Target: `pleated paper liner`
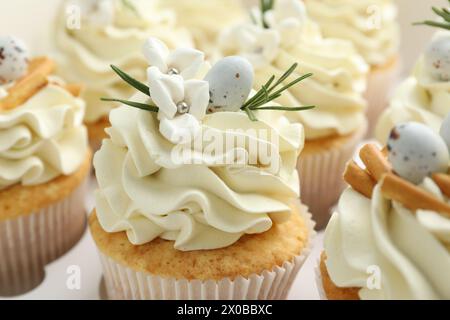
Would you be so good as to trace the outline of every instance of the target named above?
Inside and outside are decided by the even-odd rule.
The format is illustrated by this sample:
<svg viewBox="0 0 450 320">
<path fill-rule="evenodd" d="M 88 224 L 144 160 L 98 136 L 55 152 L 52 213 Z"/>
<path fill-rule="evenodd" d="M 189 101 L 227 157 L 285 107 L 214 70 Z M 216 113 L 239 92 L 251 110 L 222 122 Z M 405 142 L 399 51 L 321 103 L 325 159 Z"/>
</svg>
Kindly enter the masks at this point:
<svg viewBox="0 0 450 320">
<path fill-rule="evenodd" d="M 367 84 L 367 90 L 365 94 L 365 97 L 368 102 L 367 115 L 369 125 L 367 133 L 367 137 L 369 138 L 373 137 L 375 127 L 378 119 L 381 114 L 388 105 L 389 103 L 389 99 L 397 83 L 399 77 L 400 65 L 398 58 L 394 58 L 385 66 L 374 70 L 369 73 Z"/>
<path fill-rule="evenodd" d="M 311 251 L 313 239 L 315 235 L 314 224 L 309 213 L 301 213 L 307 223 L 310 236 L 308 245 L 301 254 L 295 257 L 292 261 L 286 262 L 281 266 L 277 266 L 260 274 L 254 274 L 247 277 L 238 277 L 234 279 L 225 278 L 220 280 L 203 281 L 168 278 L 137 272 L 113 260 L 99 251 L 100 256 L 103 267 L 107 299 L 146 300 L 248 300 L 286 299 L 295 277 Z"/>
<path fill-rule="evenodd" d="M 314 269 L 316 286 L 319 294 L 320 300 L 328 300 L 327 296 L 326 295 L 322 280 L 322 278 L 320 270 L 320 263 L 321 263 L 320 259 L 318 259 L 316 267 Z"/>
<path fill-rule="evenodd" d="M 362 140 L 366 133 L 367 126 L 363 126 L 342 144 L 337 147 L 333 147 L 329 149 L 323 149 L 315 153 L 301 153 L 297 166 L 300 177 L 301 201 L 307 205 L 316 223 L 316 230 L 321 230 L 325 228 L 331 216 L 330 210 L 336 203 L 342 191 L 344 190 L 345 184 L 342 177 L 345 169 L 346 164 L 352 157 L 357 147 Z"/>
<path fill-rule="evenodd" d="M 65 253 L 79 241 L 86 227 L 86 212 L 84 204 L 85 189 L 87 185 L 87 179 L 65 199 L 31 214 L 0 222 L 0 296 L 13 296 L 25 293 L 38 286 L 45 279 L 45 266 Z"/>
</svg>

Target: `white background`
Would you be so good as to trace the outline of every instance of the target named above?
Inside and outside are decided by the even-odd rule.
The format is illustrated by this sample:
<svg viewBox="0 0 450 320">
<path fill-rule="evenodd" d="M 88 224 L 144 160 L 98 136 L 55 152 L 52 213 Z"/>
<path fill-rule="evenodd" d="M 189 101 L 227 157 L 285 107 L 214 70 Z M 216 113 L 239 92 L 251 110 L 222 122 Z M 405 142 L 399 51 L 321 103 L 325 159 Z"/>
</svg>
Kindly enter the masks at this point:
<svg viewBox="0 0 450 320">
<path fill-rule="evenodd" d="M 87 231 L 82 240 L 73 250 L 57 261 L 47 267 L 47 277 L 40 287 L 18 298 L 27 299 L 99 299 L 99 286 L 101 278 L 101 269 L 91 237 Z M 12 1 L 6 0 L 0 0 L 0 35 L 14 35 L 24 39 L 28 43 L 34 54 L 48 54 L 51 47 L 51 40 L 53 36 L 52 28 L 54 24 L 55 16 L 62 0 L 16 0 Z M 427 17 L 431 17 L 430 7 L 433 5 L 442 7 L 447 5 L 447 0 L 398 0 L 403 37 L 401 50 L 403 65 L 403 74 L 407 74 L 425 46 L 432 32 L 432 28 L 411 26 L 411 22 L 421 20 Z M 322 234 L 316 237 L 316 245 L 313 252 L 298 276 L 289 297 L 291 299 L 318 299 L 314 276 L 314 269 L 317 264 L 318 258 L 321 251 Z M 69 266 L 74 264 L 80 266 L 82 283 L 81 290 L 68 290 L 66 286 L 67 275 L 66 271 Z M 92 203 L 87 203 L 88 208 L 92 208 Z"/>
</svg>

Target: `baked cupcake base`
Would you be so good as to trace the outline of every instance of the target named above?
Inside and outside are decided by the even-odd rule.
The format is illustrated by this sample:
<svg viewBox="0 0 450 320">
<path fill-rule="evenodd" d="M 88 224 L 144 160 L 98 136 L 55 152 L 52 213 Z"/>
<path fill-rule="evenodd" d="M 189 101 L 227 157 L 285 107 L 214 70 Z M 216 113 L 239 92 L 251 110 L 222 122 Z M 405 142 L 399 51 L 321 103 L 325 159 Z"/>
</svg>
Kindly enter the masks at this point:
<svg viewBox="0 0 450 320">
<path fill-rule="evenodd" d="M 84 233 L 86 224 L 86 213 L 84 205 L 85 188 L 90 169 L 91 155 L 90 152 L 79 170 L 70 176 L 61 176 L 47 183 L 34 186 L 15 185 L 0 192 L 0 296 L 12 296 L 22 294 L 38 286 L 45 277 L 45 266 L 62 255 L 75 245 Z"/>
<path fill-rule="evenodd" d="M 368 102 L 368 107 L 366 112 L 369 123 L 367 134 L 367 137 L 373 137 L 375 127 L 379 117 L 388 105 L 390 95 L 396 83 L 399 73 L 399 57 L 393 57 L 389 62 L 384 65 L 372 68 L 369 74 L 367 82 L 367 90 L 365 94 L 365 97 Z"/>
<path fill-rule="evenodd" d="M 350 135 L 329 137 L 321 139 L 306 141 L 305 146 L 299 158 L 297 167 L 300 177 L 301 199 L 309 208 L 316 223 L 316 229 L 319 230 L 325 228 L 331 216 L 330 211 L 331 207 L 336 204 L 339 197 L 345 186 L 342 176 L 344 172 L 347 161 L 352 158 L 355 150 L 366 134 L 367 126 L 366 124 L 356 132 Z"/>
<path fill-rule="evenodd" d="M 106 128 L 110 127 L 109 117 L 104 117 L 102 118 L 96 122 L 92 123 L 86 123 L 86 127 L 88 128 L 89 143 L 90 143 L 91 148 L 94 152 L 100 149 L 102 141 L 106 138 L 108 137 L 105 131 Z"/>
<path fill-rule="evenodd" d="M 314 234 L 313 223 L 305 206 L 297 206 L 289 221 L 282 224 L 275 224 L 272 229 L 262 234 L 246 235 L 233 245 L 229 247 L 213 250 L 181 252 L 173 248 L 173 242 L 158 239 L 141 246 L 134 246 L 128 240 L 124 232 L 118 233 L 107 233 L 101 227 L 94 212 L 89 219 L 90 229 L 98 248 L 103 267 L 107 294 L 109 299 L 204 299 L 209 300 L 232 299 L 285 299 L 298 271 L 304 262 L 311 249 L 312 238 Z M 141 259 L 145 256 L 146 260 Z"/>
<path fill-rule="evenodd" d="M 326 266 L 326 255 L 323 251 L 320 261 L 318 270 L 319 276 L 317 279 L 317 283 L 318 289 L 320 293 L 326 295 L 321 299 L 336 300 L 359 300 L 358 291 L 359 293 L 360 288 L 345 288 L 337 287 L 332 281 L 328 273 Z"/>
</svg>

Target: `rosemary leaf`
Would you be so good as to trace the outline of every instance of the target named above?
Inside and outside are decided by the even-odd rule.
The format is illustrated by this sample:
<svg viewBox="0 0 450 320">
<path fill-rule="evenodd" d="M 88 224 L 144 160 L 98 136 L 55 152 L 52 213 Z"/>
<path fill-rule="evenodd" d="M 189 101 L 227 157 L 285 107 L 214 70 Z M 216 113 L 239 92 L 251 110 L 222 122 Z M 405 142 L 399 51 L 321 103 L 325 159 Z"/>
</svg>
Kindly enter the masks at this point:
<svg viewBox="0 0 450 320">
<path fill-rule="evenodd" d="M 273 9 L 274 4 L 274 0 L 260 0 L 260 4 L 261 14 L 262 24 L 265 29 L 268 29 L 269 27 L 269 26 L 265 20 L 265 13 L 268 11 Z"/>
<path fill-rule="evenodd" d="M 270 88 L 271 90 L 275 88 L 281 84 L 294 72 L 298 65 L 298 63 L 294 63 L 280 78 L 273 86 L 274 87 Z"/>
<path fill-rule="evenodd" d="M 313 75 L 312 73 L 308 73 L 308 74 L 303 75 L 300 77 L 294 80 L 281 88 L 271 95 L 271 97 L 274 95 L 280 94 L 284 91 L 298 83 L 306 79 L 307 78 L 311 77 Z M 272 100 L 274 99 L 273 97 Z"/>
<path fill-rule="evenodd" d="M 288 111 L 300 111 L 309 110 L 314 108 L 316 107 L 312 105 L 310 106 L 295 107 L 277 106 L 264 106 L 254 109 L 255 110 L 274 110 L 281 111 L 279 110 Z"/>
<path fill-rule="evenodd" d="M 251 110 L 255 110 L 262 106 L 267 104 L 267 103 L 272 101 L 282 96 L 282 94 L 280 93 L 270 97 L 272 98 L 268 99 L 270 100 L 265 101 L 261 101 L 257 103 L 256 103 L 249 107 Z"/>
<path fill-rule="evenodd" d="M 441 28 L 443 29 L 450 30 L 450 25 L 445 23 L 433 21 L 428 20 L 423 22 L 414 23 L 414 25 L 424 25 Z"/>
<path fill-rule="evenodd" d="M 275 79 L 275 75 L 272 75 L 266 83 L 265 85 L 267 89 L 268 87 L 269 93 L 270 91 L 269 89 L 271 85 Z"/>
<path fill-rule="evenodd" d="M 248 116 L 251 121 L 258 121 L 258 120 L 254 114 L 253 111 L 248 108 L 244 108 L 243 110 L 247 113 Z"/>
<path fill-rule="evenodd" d="M 450 30 L 450 11 L 448 8 L 444 8 L 440 9 L 435 7 L 432 7 L 432 11 L 438 16 L 443 19 L 444 19 L 444 21 L 424 20 L 426 21 L 416 22 L 412 24 L 414 25 L 424 25 Z M 449 0 L 449 4 L 450 4 L 450 0 Z"/>
<path fill-rule="evenodd" d="M 122 0 L 122 4 L 131 11 L 137 16 L 139 17 L 140 15 L 134 4 L 131 3 L 130 0 Z"/>
<path fill-rule="evenodd" d="M 445 11 L 447 10 L 441 10 L 435 7 L 432 7 L 433 12 L 444 19 L 445 21 L 449 22 L 450 20 L 450 15 Z"/>
<path fill-rule="evenodd" d="M 264 93 L 260 90 L 248 100 L 245 102 L 241 108 L 242 110 L 251 105 L 260 98 L 262 94 Z"/>
<path fill-rule="evenodd" d="M 143 110 L 154 112 L 158 112 L 159 110 L 159 108 L 158 107 L 147 104 L 140 103 L 136 102 L 119 99 L 101 98 L 102 101 L 117 102 L 136 108 Z"/>
<path fill-rule="evenodd" d="M 129 75 L 117 67 L 113 65 L 111 65 L 111 67 L 114 71 L 116 73 L 126 82 L 141 92 L 147 95 L 148 96 L 150 96 L 150 91 L 148 86 L 133 78 Z"/>
</svg>

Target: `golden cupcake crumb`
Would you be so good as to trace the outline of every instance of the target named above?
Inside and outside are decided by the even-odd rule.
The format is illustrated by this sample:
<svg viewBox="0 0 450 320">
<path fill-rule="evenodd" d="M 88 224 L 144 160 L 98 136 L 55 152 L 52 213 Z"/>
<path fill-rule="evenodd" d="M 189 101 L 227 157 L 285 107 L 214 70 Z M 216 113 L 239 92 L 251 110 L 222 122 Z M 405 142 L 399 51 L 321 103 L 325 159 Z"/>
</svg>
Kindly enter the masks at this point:
<svg viewBox="0 0 450 320">
<path fill-rule="evenodd" d="M 104 117 L 102 118 L 96 122 L 92 123 L 86 123 L 86 127 L 88 128 L 88 135 L 91 146 L 99 146 L 101 143 L 103 139 L 108 138 L 108 136 L 105 131 L 106 128 L 110 127 L 109 117 Z"/>
<path fill-rule="evenodd" d="M 163 240 L 158 238 L 146 244 L 138 246 L 132 245 L 128 240 L 125 232 L 111 233 L 105 232 L 100 225 L 95 211 L 90 215 L 89 222 L 91 232 L 99 250 L 112 259 L 136 271 L 171 278 L 193 280 L 217 280 L 228 277 L 233 279 L 239 276 L 246 277 L 254 273 L 259 274 L 266 270 L 271 270 L 276 266 L 282 266 L 284 262 L 292 261 L 294 257 L 300 254 L 308 246 L 309 230 L 304 220 L 297 210 L 291 214 L 291 218 L 287 222 L 280 224 L 275 224 L 268 232 L 252 235 L 245 235 L 233 245 L 225 248 L 210 250 L 189 251 L 185 252 L 174 249 L 172 241 Z M 300 210 L 308 210 L 302 206 Z"/>
<path fill-rule="evenodd" d="M 58 202 L 70 195 L 85 179 L 90 172 L 91 165 L 92 153 L 89 151 L 84 162 L 76 172 L 67 176 L 62 175 L 46 183 L 32 186 L 25 186 L 17 184 L 0 191 L 0 221 L 11 219 L 26 215 L 31 214 L 54 203 Z"/>
<path fill-rule="evenodd" d="M 347 288 L 337 287 L 333 282 L 330 277 L 325 264 L 326 260 L 326 256 L 325 252 L 322 252 L 320 263 L 320 272 L 322 280 L 323 287 L 326 295 L 329 300 L 359 300 L 358 291 L 359 293 L 360 288 L 353 287 Z"/>
</svg>

